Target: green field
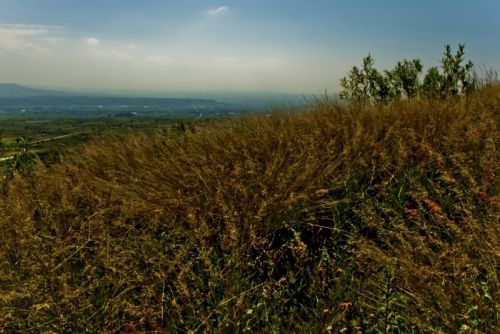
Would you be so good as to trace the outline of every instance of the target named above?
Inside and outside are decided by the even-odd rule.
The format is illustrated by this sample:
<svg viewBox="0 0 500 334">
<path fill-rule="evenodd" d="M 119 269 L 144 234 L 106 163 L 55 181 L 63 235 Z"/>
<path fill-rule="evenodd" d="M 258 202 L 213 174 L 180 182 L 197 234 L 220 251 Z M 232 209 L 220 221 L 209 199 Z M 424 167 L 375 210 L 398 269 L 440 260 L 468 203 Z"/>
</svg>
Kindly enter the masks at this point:
<svg viewBox="0 0 500 334">
<path fill-rule="evenodd" d="M 67 149 L 104 135 L 126 131 L 169 129 L 179 124 L 182 120 L 173 118 L 120 116 L 104 117 L 90 117 L 44 116 L 34 115 L 12 116 L 0 115 L 0 134 L 1 146 L 0 157 L 7 157 L 16 153 L 18 140 L 22 138 L 31 144 L 30 150 L 44 160 L 45 157 L 63 152 Z"/>
</svg>

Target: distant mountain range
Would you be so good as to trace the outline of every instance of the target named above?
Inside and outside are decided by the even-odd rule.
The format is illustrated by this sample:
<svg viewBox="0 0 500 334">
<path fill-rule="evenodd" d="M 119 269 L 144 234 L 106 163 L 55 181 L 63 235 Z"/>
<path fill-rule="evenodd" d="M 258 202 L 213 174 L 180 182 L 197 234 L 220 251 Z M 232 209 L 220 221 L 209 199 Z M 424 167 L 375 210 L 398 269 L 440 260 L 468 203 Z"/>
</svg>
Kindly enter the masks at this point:
<svg viewBox="0 0 500 334">
<path fill-rule="evenodd" d="M 50 90 L 30 88 L 16 84 L 6 83 L 0 83 L 0 98 L 15 98 L 32 97 L 36 97 L 45 96 L 43 97 L 52 96 L 50 97 L 59 96 L 63 96 L 76 95 L 75 93 L 71 93 L 67 92 Z"/>
<path fill-rule="evenodd" d="M 145 115 L 190 116 L 203 117 L 251 111 L 266 111 L 271 107 L 294 107 L 303 105 L 307 103 L 305 96 L 295 94 L 275 93 L 216 92 L 186 93 L 187 98 L 157 97 L 142 97 L 112 93 L 88 93 L 52 90 L 32 88 L 16 84 L 6 83 L 0 83 L 0 113 L 16 114 L 23 113 L 63 114 L 68 115 L 109 115 L 124 114 Z M 160 96 L 156 92 L 154 96 Z"/>
<path fill-rule="evenodd" d="M 81 93 L 31 88 L 15 84 L 0 84 L 0 112 L 12 114 L 27 113 L 61 114 L 72 115 L 110 115 L 123 114 L 146 115 L 172 115 L 197 116 L 231 112 L 238 108 L 229 104 L 210 99 L 188 98 L 161 98 L 139 97 L 119 97 L 90 94 L 86 95 Z"/>
</svg>

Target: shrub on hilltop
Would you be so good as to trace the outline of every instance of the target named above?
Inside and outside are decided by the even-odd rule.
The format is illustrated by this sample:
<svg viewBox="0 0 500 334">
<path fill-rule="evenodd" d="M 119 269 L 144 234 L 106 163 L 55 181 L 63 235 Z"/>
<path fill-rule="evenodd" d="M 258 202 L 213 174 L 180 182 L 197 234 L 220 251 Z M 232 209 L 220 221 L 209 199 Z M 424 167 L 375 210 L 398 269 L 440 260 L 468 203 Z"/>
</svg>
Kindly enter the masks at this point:
<svg viewBox="0 0 500 334">
<path fill-rule="evenodd" d="M 363 64 L 361 68 L 354 66 L 347 77 L 341 79 L 341 89 L 340 98 L 353 102 L 371 101 L 369 102 L 389 101 L 420 96 L 426 96 L 432 98 L 442 98 L 464 94 L 471 91 L 478 86 L 478 81 L 473 74 L 473 62 L 464 63 L 465 45 L 460 43 L 458 49 L 453 56 L 450 45 L 446 45 L 444 54 L 441 60 L 441 71 L 436 67 L 429 68 L 422 81 L 421 75 L 424 68 L 419 59 L 399 61 L 392 70 L 386 70 L 381 73 L 374 67 L 374 59 L 370 54 L 363 59 Z"/>
</svg>

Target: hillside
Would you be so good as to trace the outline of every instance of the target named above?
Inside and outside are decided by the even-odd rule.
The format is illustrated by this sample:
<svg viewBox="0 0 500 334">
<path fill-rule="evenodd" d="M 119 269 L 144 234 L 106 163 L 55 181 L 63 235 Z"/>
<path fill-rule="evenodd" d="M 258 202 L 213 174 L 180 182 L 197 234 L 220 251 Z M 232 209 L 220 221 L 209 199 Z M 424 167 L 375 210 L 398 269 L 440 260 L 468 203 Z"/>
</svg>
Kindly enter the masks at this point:
<svg viewBox="0 0 500 334">
<path fill-rule="evenodd" d="M 71 93 L 63 91 L 59 91 L 42 89 L 37 89 L 24 86 L 16 84 L 8 83 L 0 83 L 0 98 L 14 98 L 37 97 L 44 97 L 65 96 L 72 95 Z"/>
<path fill-rule="evenodd" d="M 470 97 L 441 100 L 418 99 L 382 105 L 342 105 L 329 101 L 319 101 L 300 112 L 222 120 L 198 126 L 191 131 L 123 135 L 92 142 L 65 156 L 61 163 L 47 169 L 39 163 L 33 171 L 4 181 L 0 207 L 0 332 L 52 332 L 265 333 L 496 333 L 499 325 L 500 196 L 500 87 L 494 86 L 481 89 Z"/>
</svg>

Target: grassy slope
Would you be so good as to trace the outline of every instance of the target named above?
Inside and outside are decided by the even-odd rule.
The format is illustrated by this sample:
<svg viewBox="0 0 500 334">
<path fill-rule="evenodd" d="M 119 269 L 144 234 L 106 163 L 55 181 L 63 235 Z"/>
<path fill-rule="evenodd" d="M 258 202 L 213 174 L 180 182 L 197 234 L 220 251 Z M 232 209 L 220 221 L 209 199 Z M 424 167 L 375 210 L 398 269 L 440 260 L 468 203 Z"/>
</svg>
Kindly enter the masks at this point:
<svg viewBox="0 0 500 334">
<path fill-rule="evenodd" d="M 319 102 L 302 113 L 221 121 L 182 135 L 133 136 L 92 143 L 50 170 L 38 169 L 30 177 L 15 177 L 6 187 L 0 203 L 0 331 L 115 332 L 135 331 L 182 332 L 385 332 L 494 332 L 498 330 L 500 293 L 498 283 L 499 244 L 500 88 L 487 88 L 467 100 L 400 102 L 389 107 L 341 106 L 328 102 Z"/>
</svg>

